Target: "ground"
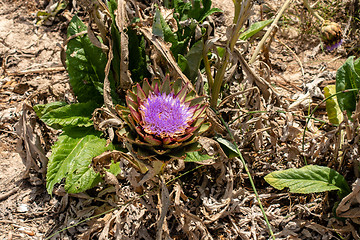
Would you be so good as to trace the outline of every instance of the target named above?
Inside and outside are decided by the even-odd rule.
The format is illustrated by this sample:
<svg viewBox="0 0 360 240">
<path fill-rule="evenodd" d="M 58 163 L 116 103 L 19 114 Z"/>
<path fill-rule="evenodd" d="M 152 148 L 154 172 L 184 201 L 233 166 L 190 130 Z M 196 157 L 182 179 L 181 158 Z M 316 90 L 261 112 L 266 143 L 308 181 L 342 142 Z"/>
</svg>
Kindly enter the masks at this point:
<svg viewBox="0 0 360 240">
<path fill-rule="evenodd" d="M 16 124 L 27 112 L 26 126 L 35 132 L 40 131 L 34 123 L 34 116 L 26 111 L 26 106 L 69 98 L 68 77 L 61 63 L 60 52 L 65 36 L 66 26 L 69 20 L 64 13 L 61 18 L 42 25 L 36 26 L 36 13 L 46 7 L 46 1 L 20 1 L 0 0 L 0 58 L 2 65 L 0 82 L 0 239 L 43 239 L 63 227 L 77 222 L 80 216 L 91 216 L 93 209 L 83 208 L 82 214 L 73 214 L 77 207 L 67 202 L 87 205 L 80 201 L 68 200 L 69 196 L 64 193 L 51 196 L 46 192 L 43 176 L 37 172 L 26 168 L 29 158 L 19 155 L 23 150 L 16 131 Z M 322 51 L 316 29 L 299 24 L 315 22 L 314 18 L 303 21 L 296 17 L 300 3 L 294 3 L 295 7 L 285 13 L 292 21 L 278 30 L 268 51 L 261 59 L 272 67 L 271 75 L 266 79 L 286 100 L 289 105 L 305 94 L 305 84 L 310 83 L 317 78 L 323 78 L 319 85 L 321 89 L 326 85 L 334 83 L 336 70 L 345 62 L 348 53 L 343 46 L 333 52 Z M 314 239 L 322 233 L 330 239 L 337 235 L 329 228 L 332 224 L 330 220 L 331 210 L 327 212 L 325 218 L 318 215 L 325 212 L 318 209 L 306 209 L 300 211 L 302 217 L 290 216 L 293 221 L 284 221 L 281 231 L 275 232 L 280 239 L 289 234 L 295 234 L 293 239 Z M 298 208 L 301 206 L 290 202 L 302 203 L 311 201 L 319 196 L 307 196 L 294 195 L 290 197 L 287 192 L 271 191 L 260 178 L 271 169 L 271 162 L 260 166 L 270 154 L 265 151 L 260 151 L 256 154 L 250 151 L 246 152 L 246 145 L 244 152 L 252 169 L 263 199 L 268 202 L 267 206 L 274 206 L 269 203 L 275 198 L 288 198 L 278 204 L 280 209 L 288 206 L 279 206 L 285 202 Z M 224 28 L 232 23 L 232 0 L 215 0 L 214 6 L 225 10 L 223 15 L 216 15 L 213 19 Z M 43 146 L 48 152 L 50 144 L 55 140 L 56 133 L 50 136 L 42 136 L 34 146 Z M 87 232 L 83 229 L 76 228 L 76 230 L 69 229 L 65 238 L 72 239 L 76 234 Z M 301 116 L 308 106 L 303 100 L 294 107 Z M 261 64 L 257 67 L 261 75 L 266 77 L 266 66 Z M 289 168 L 297 166 L 295 160 L 283 164 Z M 317 115 L 325 120 L 325 110 L 323 106 Z M 274 1 L 273 9 L 278 9 L 281 5 L 278 1 Z M 325 201 L 320 207 L 330 208 Z M 247 181 L 247 176 L 242 173 L 241 177 Z M 253 43 L 250 50 L 257 46 Z M 274 194 L 270 198 L 265 194 Z M 310 29 L 314 32 L 303 32 Z M 29 141 L 37 139 L 29 137 Z M 281 213 L 274 211 L 274 215 Z M 319 209 L 319 205 L 313 206 Z M 73 197 L 82 198 L 78 195 Z M 244 186 L 250 190 L 249 186 Z M 323 97 L 320 93 L 319 98 Z"/>
</svg>

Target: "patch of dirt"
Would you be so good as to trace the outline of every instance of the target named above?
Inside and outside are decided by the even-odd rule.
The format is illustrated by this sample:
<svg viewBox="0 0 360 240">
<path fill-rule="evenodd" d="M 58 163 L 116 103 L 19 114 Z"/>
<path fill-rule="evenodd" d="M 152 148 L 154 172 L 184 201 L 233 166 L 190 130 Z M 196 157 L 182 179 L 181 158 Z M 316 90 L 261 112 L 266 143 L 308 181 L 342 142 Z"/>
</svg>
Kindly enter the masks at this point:
<svg viewBox="0 0 360 240">
<path fill-rule="evenodd" d="M 68 87 L 67 82 L 67 75 L 62 67 L 60 60 L 60 49 L 57 45 L 63 43 L 63 34 L 57 29 L 35 26 L 35 17 L 39 4 L 34 1 L 0 1 L 0 58 L 2 65 L 0 80 L 0 203 L 0 239 L 42 239 L 54 223 L 52 219 L 53 212 L 50 206 L 54 206 L 56 200 L 50 201 L 50 197 L 46 192 L 43 183 L 37 186 L 30 184 L 29 180 L 23 180 L 23 174 L 25 170 L 25 166 L 21 157 L 16 151 L 16 144 L 18 140 L 14 127 L 20 116 L 23 104 L 32 101 L 32 96 L 36 93 L 41 93 L 45 96 L 49 92 L 60 100 L 64 99 L 65 91 Z M 36 174 L 32 176 L 35 184 Z M 48 71 L 51 67 L 54 71 Z M 33 71 L 39 72 L 33 75 Z M 55 99 L 44 99 L 51 101 Z"/>
</svg>

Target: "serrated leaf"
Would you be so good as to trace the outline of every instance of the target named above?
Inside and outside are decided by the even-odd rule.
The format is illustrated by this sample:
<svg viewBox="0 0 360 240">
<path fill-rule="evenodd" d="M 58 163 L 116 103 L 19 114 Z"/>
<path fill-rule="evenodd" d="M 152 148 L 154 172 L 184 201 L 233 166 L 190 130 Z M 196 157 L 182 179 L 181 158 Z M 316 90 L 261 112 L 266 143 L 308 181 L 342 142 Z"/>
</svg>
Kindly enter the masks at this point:
<svg viewBox="0 0 360 240">
<path fill-rule="evenodd" d="M 260 31 L 265 27 L 274 21 L 272 20 L 274 19 L 268 19 L 270 20 L 266 20 L 258 22 L 257 22 L 251 25 L 249 29 L 240 35 L 239 39 L 244 40 L 246 40 L 254 35 Z"/>
<path fill-rule="evenodd" d="M 238 151 L 236 146 L 234 144 L 227 140 L 221 137 L 217 136 L 214 137 L 214 138 L 222 147 L 224 151 L 227 155 L 229 158 L 238 157 L 239 157 Z"/>
<path fill-rule="evenodd" d="M 91 119 L 94 109 L 98 106 L 95 102 L 91 101 L 86 103 L 78 103 L 62 106 L 47 112 L 41 118 L 46 124 L 56 129 L 59 129 L 67 127 L 88 127 L 93 125 Z"/>
<path fill-rule="evenodd" d="M 51 194 L 56 183 L 60 183 L 63 178 L 66 178 L 65 183 L 65 190 L 70 193 L 75 193 L 82 192 L 93 187 L 95 185 L 100 181 L 99 175 L 95 173 L 93 169 L 89 166 L 93 157 L 97 156 L 104 152 L 113 148 L 112 145 L 106 146 L 106 140 L 99 137 L 101 133 L 91 128 L 75 128 L 67 129 L 67 131 L 60 135 L 57 142 L 52 147 L 52 153 L 49 159 L 47 174 L 47 180 L 46 187 L 49 194 Z"/>
<path fill-rule="evenodd" d="M 336 95 L 326 100 L 326 109 L 328 117 L 330 122 L 337 125 L 341 123 L 343 120 L 343 115 L 338 103 Z M 336 86 L 334 85 L 329 85 L 325 87 L 324 88 L 324 92 L 325 98 L 327 98 L 336 93 Z"/>
<path fill-rule="evenodd" d="M 103 51 L 92 44 L 87 34 L 82 34 L 82 35 L 70 40 L 67 45 L 66 56 L 66 62 L 72 88 L 79 102 L 86 102 L 92 100 L 98 103 L 103 103 L 103 99 L 102 95 L 103 91 L 103 83 L 105 75 L 105 67 L 107 60 L 107 56 Z M 87 30 L 86 25 L 76 16 L 74 16 L 69 25 L 67 35 L 70 37 Z"/>
<path fill-rule="evenodd" d="M 272 172 L 263 178 L 272 186 L 277 189 L 281 190 L 287 187 L 289 188 L 291 193 L 301 193 L 306 194 L 320 192 L 330 191 L 335 190 L 339 190 L 340 197 L 343 197 L 349 193 L 350 193 L 350 189 L 344 177 L 334 170 L 330 168 L 321 166 L 314 165 L 310 165 L 297 169 L 290 169 Z"/>
<path fill-rule="evenodd" d="M 354 60 L 354 56 L 350 56 L 346 61 L 337 71 L 336 76 L 336 92 L 341 92 L 348 89 L 353 89 L 360 88 L 360 77 L 359 73 L 360 67 L 360 63 L 359 59 L 355 61 L 356 65 L 356 70 L 355 67 Z M 351 91 L 347 92 L 341 93 L 337 95 L 337 99 L 339 106 L 342 111 L 346 110 L 348 116 L 351 117 L 352 113 L 355 109 L 357 100 L 357 92 Z"/>
<path fill-rule="evenodd" d="M 206 154 L 200 154 L 200 153 L 196 151 L 194 152 L 190 152 L 186 153 L 186 159 L 185 157 L 184 162 L 201 162 L 211 159 L 213 159 L 213 157 Z"/>
<path fill-rule="evenodd" d="M 40 118 L 47 113 L 53 110 L 64 106 L 68 104 L 65 102 L 50 102 L 52 103 L 44 104 L 39 104 L 34 106 L 33 108 L 37 116 Z"/>
</svg>

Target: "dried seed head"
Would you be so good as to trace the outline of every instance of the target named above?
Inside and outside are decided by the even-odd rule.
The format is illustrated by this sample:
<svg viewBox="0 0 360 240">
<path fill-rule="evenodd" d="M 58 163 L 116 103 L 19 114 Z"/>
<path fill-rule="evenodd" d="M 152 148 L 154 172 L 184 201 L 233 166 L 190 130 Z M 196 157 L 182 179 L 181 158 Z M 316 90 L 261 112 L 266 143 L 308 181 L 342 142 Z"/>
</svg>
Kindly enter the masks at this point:
<svg viewBox="0 0 360 240">
<path fill-rule="evenodd" d="M 322 42 L 323 40 L 325 46 L 328 51 L 331 51 L 335 49 L 341 45 L 343 40 L 342 39 L 342 31 L 340 26 L 338 23 L 327 21 L 325 21 L 321 29 L 321 34 Z"/>
</svg>

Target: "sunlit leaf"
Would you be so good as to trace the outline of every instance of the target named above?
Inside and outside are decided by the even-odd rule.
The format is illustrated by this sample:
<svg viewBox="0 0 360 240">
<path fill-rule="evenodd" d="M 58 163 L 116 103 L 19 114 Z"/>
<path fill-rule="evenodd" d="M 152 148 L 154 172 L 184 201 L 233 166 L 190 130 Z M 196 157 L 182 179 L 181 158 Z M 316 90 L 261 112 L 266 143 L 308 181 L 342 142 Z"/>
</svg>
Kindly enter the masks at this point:
<svg viewBox="0 0 360 240">
<path fill-rule="evenodd" d="M 106 140 L 101 138 L 100 137 L 101 132 L 96 131 L 91 127 L 89 128 L 75 128 L 67 129 L 67 131 L 60 135 L 57 142 L 52 147 L 52 153 L 49 159 L 47 175 L 47 180 L 46 187 L 49 194 L 52 193 L 54 185 L 61 182 L 65 177 L 65 190 L 70 193 L 75 193 L 82 192 L 95 186 L 100 180 L 100 176 L 94 172 L 90 165 L 92 158 L 97 156 L 110 149 L 112 149 L 112 145 L 106 146 Z"/>
<path fill-rule="evenodd" d="M 105 67 L 107 60 L 107 56 L 103 51 L 92 44 L 86 33 L 68 41 L 66 53 L 66 62 L 72 88 L 79 102 L 86 102 L 92 100 L 98 103 L 103 103 L 103 83 L 105 75 Z M 69 24 L 67 35 L 70 37 L 83 32 L 87 30 L 86 25 L 75 15 Z"/>
<path fill-rule="evenodd" d="M 194 152 L 190 152 L 186 153 L 186 158 L 183 160 L 186 162 L 200 162 L 205 161 L 211 159 L 213 159 L 213 157 L 206 154 L 200 154 L 200 153 L 196 151 Z"/>
<path fill-rule="evenodd" d="M 45 114 L 53 110 L 64 106 L 68 104 L 65 102 L 50 102 L 52 103 L 44 104 L 39 104 L 34 106 L 33 108 L 36 113 L 36 115 L 40 118 Z"/>
<path fill-rule="evenodd" d="M 326 109 L 328 116 L 330 122 L 337 125 L 341 123 L 343 120 L 343 114 L 340 108 L 337 100 L 337 96 L 336 95 L 326 100 Z M 327 98 L 336 93 L 336 86 L 334 85 L 329 85 L 325 87 L 324 88 L 324 92 L 325 98 Z"/>
<path fill-rule="evenodd" d="M 254 23 L 255 24 L 252 24 L 248 30 L 241 34 L 239 38 L 242 40 L 246 40 L 254 35 L 260 31 L 265 27 L 274 21 L 272 20 L 274 19 L 268 19 L 270 20 L 266 20 Z"/>
<path fill-rule="evenodd" d="M 292 193 L 301 193 L 306 194 L 320 192 L 330 191 L 335 190 L 339 190 L 339 194 L 342 198 L 349 193 L 350 193 L 350 189 L 344 177 L 334 170 L 330 168 L 321 166 L 313 165 L 309 165 L 298 169 L 290 169 L 272 172 L 263 178 L 272 186 L 277 189 L 281 190 L 288 187 Z"/>
<path fill-rule="evenodd" d="M 79 103 L 71 104 L 59 107 L 51 110 L 42 115 L 40 119 L 46 123 L 47 125 L 57 129 L 68 127 L 88 127 L 94 124 L 91 121 L 92 114 L 94 110 L 98 105 L 94 101 L 90 101 L 86 103 Z M 55 105 L 54 104 L 50 104 L 50 107 Z"/>
</svg>

